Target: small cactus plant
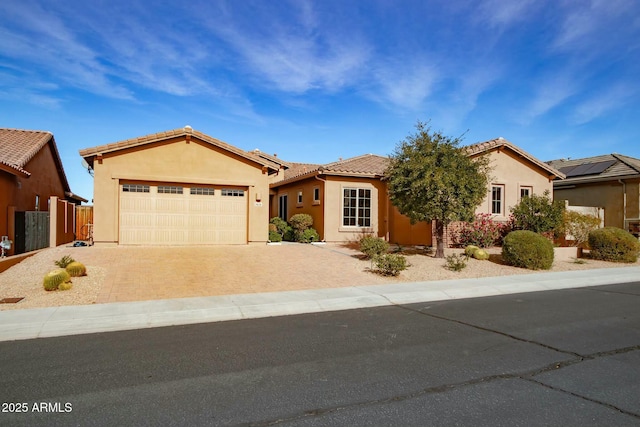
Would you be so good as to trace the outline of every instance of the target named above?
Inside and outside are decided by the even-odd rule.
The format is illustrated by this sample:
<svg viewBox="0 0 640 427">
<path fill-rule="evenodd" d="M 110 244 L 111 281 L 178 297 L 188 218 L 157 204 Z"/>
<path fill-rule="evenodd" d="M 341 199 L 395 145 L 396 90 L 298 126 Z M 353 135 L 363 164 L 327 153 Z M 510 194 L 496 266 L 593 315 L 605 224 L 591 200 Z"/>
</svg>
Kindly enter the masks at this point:
<svg viewBox="0 0 640 427">
<path fill-rule="evenodd" d="M 54 261 L 54 264 L 59 267 L 64 269 L 65 268 L 71 263 L 75 261 L 71 256 L 67 255 L 65 255 L 59 260 L 58 261 Z"/>
<path fill-rule="evenodd" d="M 55 269 L 50 272 L 44 277 L 43 284 L 45 291 L 52 291 L 58 289 L 59 285 L 70 281 L 70 276 L 68 272 L 64 269 Z"/>
<path fill-rule="evenodd" d="M 86 275 L 86 269 L 85 265 L 79 262 L 75 261 L 70 263 L 66 266 L 66 270 L 70 275 L 72 277 L 78 277 Z"/>
<path fill-rule="evenodd" d="M 58 287 L 59 290 L 63 291 L 70 290 L 72 287 L 72 283 L 70 282 L 63 282 L 65 283 L 61 283 Z"/>
<path fill-rule="evenodd" d="M 478 246 L 473 245 L 469 245 L 465 247 L 464 254 L 469 257 L 473 256 L 476 251 L 480 249 Z"/>
<path fill-rule="evenodd" d="M 485 250 L 481 249 L 478 249 L 473 252 L 473 258 L 477 259 L 478 260 L 488 260 L 490 257 L 489 253 Z"/>
</svg>

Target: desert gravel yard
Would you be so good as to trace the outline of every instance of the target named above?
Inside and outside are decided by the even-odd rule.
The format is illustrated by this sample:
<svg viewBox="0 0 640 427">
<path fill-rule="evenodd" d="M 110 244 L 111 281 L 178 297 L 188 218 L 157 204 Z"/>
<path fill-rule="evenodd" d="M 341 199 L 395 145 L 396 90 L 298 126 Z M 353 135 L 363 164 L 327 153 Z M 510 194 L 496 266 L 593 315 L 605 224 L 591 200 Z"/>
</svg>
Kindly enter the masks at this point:
<svg viewBox="0 0 640 427">
<path fill-rule="evenodd" d="M 399 282 L 430 281 L 533 273 L 530 271 L 501 264 L 500 248 L 491 249 L 491 261 L 469 260 L 468 266 L 461 272 L 447 271 L 445 260 L 436 258 L 422 250 L 402 248 L 411 266 L 398 277 L 384 277 L 370 272 L 370 261 L 361 259 L 361 253 L 345 245 L 331 244 L 323 245 L 284 244 L 272 246 L 262 245 L 187 247 L 77 247 L 63 246 L 43 250 L 0 274 L 0 299 L 24 297 L 23 301 L 13 304 L 0 304 L 0 310 L 129 301 L 252 293 L 371 285 Z M 45 274 L 56 267 L 54 263 L 67 254 L 87 266 L 88 274 L 84 277 L 74 278 L 72 290 L 46 292 L 41 285 Z M 571 261 L 556 261 L 551 271 L 560 271 L 615 267 L 628 265 L 586 259 L 582 265 Z M 462 251 L 457 249 L 447 249 L 446 254 Z M 639 262 L 630 265 L 640 266 Z"/>
</svg>

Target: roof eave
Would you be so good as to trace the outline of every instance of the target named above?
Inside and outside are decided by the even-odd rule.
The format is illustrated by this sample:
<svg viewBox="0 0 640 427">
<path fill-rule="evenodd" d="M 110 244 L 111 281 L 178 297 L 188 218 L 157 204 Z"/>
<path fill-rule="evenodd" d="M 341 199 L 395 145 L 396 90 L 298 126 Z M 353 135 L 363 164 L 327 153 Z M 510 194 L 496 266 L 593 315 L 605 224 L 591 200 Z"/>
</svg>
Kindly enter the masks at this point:
<svg viewBox="0 0 640 427">
<path fill-rule="evenodd" d="M 615 181 L 627 179 L 640 179 L 640 173 L 629 175 L 630 174 L 623 175 L 600 177 L 578 178 L 567 178 L 561 181 L 554 181 L 554 187 L 559 186 L 577 184 L 584 184 L 606 182 L 611 181 Z"/>
</svg>

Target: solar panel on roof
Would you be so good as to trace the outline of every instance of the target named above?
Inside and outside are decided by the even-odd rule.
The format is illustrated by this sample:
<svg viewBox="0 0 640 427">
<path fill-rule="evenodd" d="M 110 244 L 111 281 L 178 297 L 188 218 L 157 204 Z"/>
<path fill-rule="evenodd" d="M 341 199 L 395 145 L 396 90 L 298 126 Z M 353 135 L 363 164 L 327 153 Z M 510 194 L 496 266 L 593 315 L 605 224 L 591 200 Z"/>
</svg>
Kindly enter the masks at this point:
<svg viewBox="0 0 640 427">
<path fill-rule="evenodd" d="M 609 161 L 605 161 L 593 163 L 584 164 L 574 167 L 568 167 L 559 170 L 566 175 L 567 178 L 581 176 L 592 175 L 601 173 L 611 166 L 617 162 L 614 159 Z M 567 172 L 563 171 L 563 169 L 567 169 Z"/>
<path fill-rule="evenodd" d="M 577 166 L 573 165 L 575 166 L 568 166 L 560 168 L 558 170 L 567 176 L 568 176 L 571 171 L 577 167 Z"/>
</svg>

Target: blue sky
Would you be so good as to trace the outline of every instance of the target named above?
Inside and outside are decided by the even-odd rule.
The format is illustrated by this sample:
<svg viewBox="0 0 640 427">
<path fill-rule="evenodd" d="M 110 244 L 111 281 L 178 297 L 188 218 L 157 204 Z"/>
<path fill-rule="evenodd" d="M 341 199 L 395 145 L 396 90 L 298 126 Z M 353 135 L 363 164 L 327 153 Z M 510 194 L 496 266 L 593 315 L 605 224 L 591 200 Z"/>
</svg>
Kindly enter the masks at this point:
<svg viewBox="0 0 640 427">
<path fill-rule="evenodd" d="M 417 120 L 430 121 L 433 128 L 455 137 L 464 135 L 464 145 L 502 136 L 541 159 L 574 158 L 616 152 L 640 158 L 640 2 L 636 0 L 550 0 L 350 1 L 340 0 L 188 1 L 59 1 L 5 0 L 0 3 L 0 127 L 51 131 L 55 136 L 72 191 L 87 198 L 92 198 L 92 179 L 81 166 L 80 149 L 185 126 L 186 125 L 246 150 L 257 148 L 290 161 L 324 163 L 365 153 L 390 154 L 397 143 L 413 132 Z"/>
</svg>

